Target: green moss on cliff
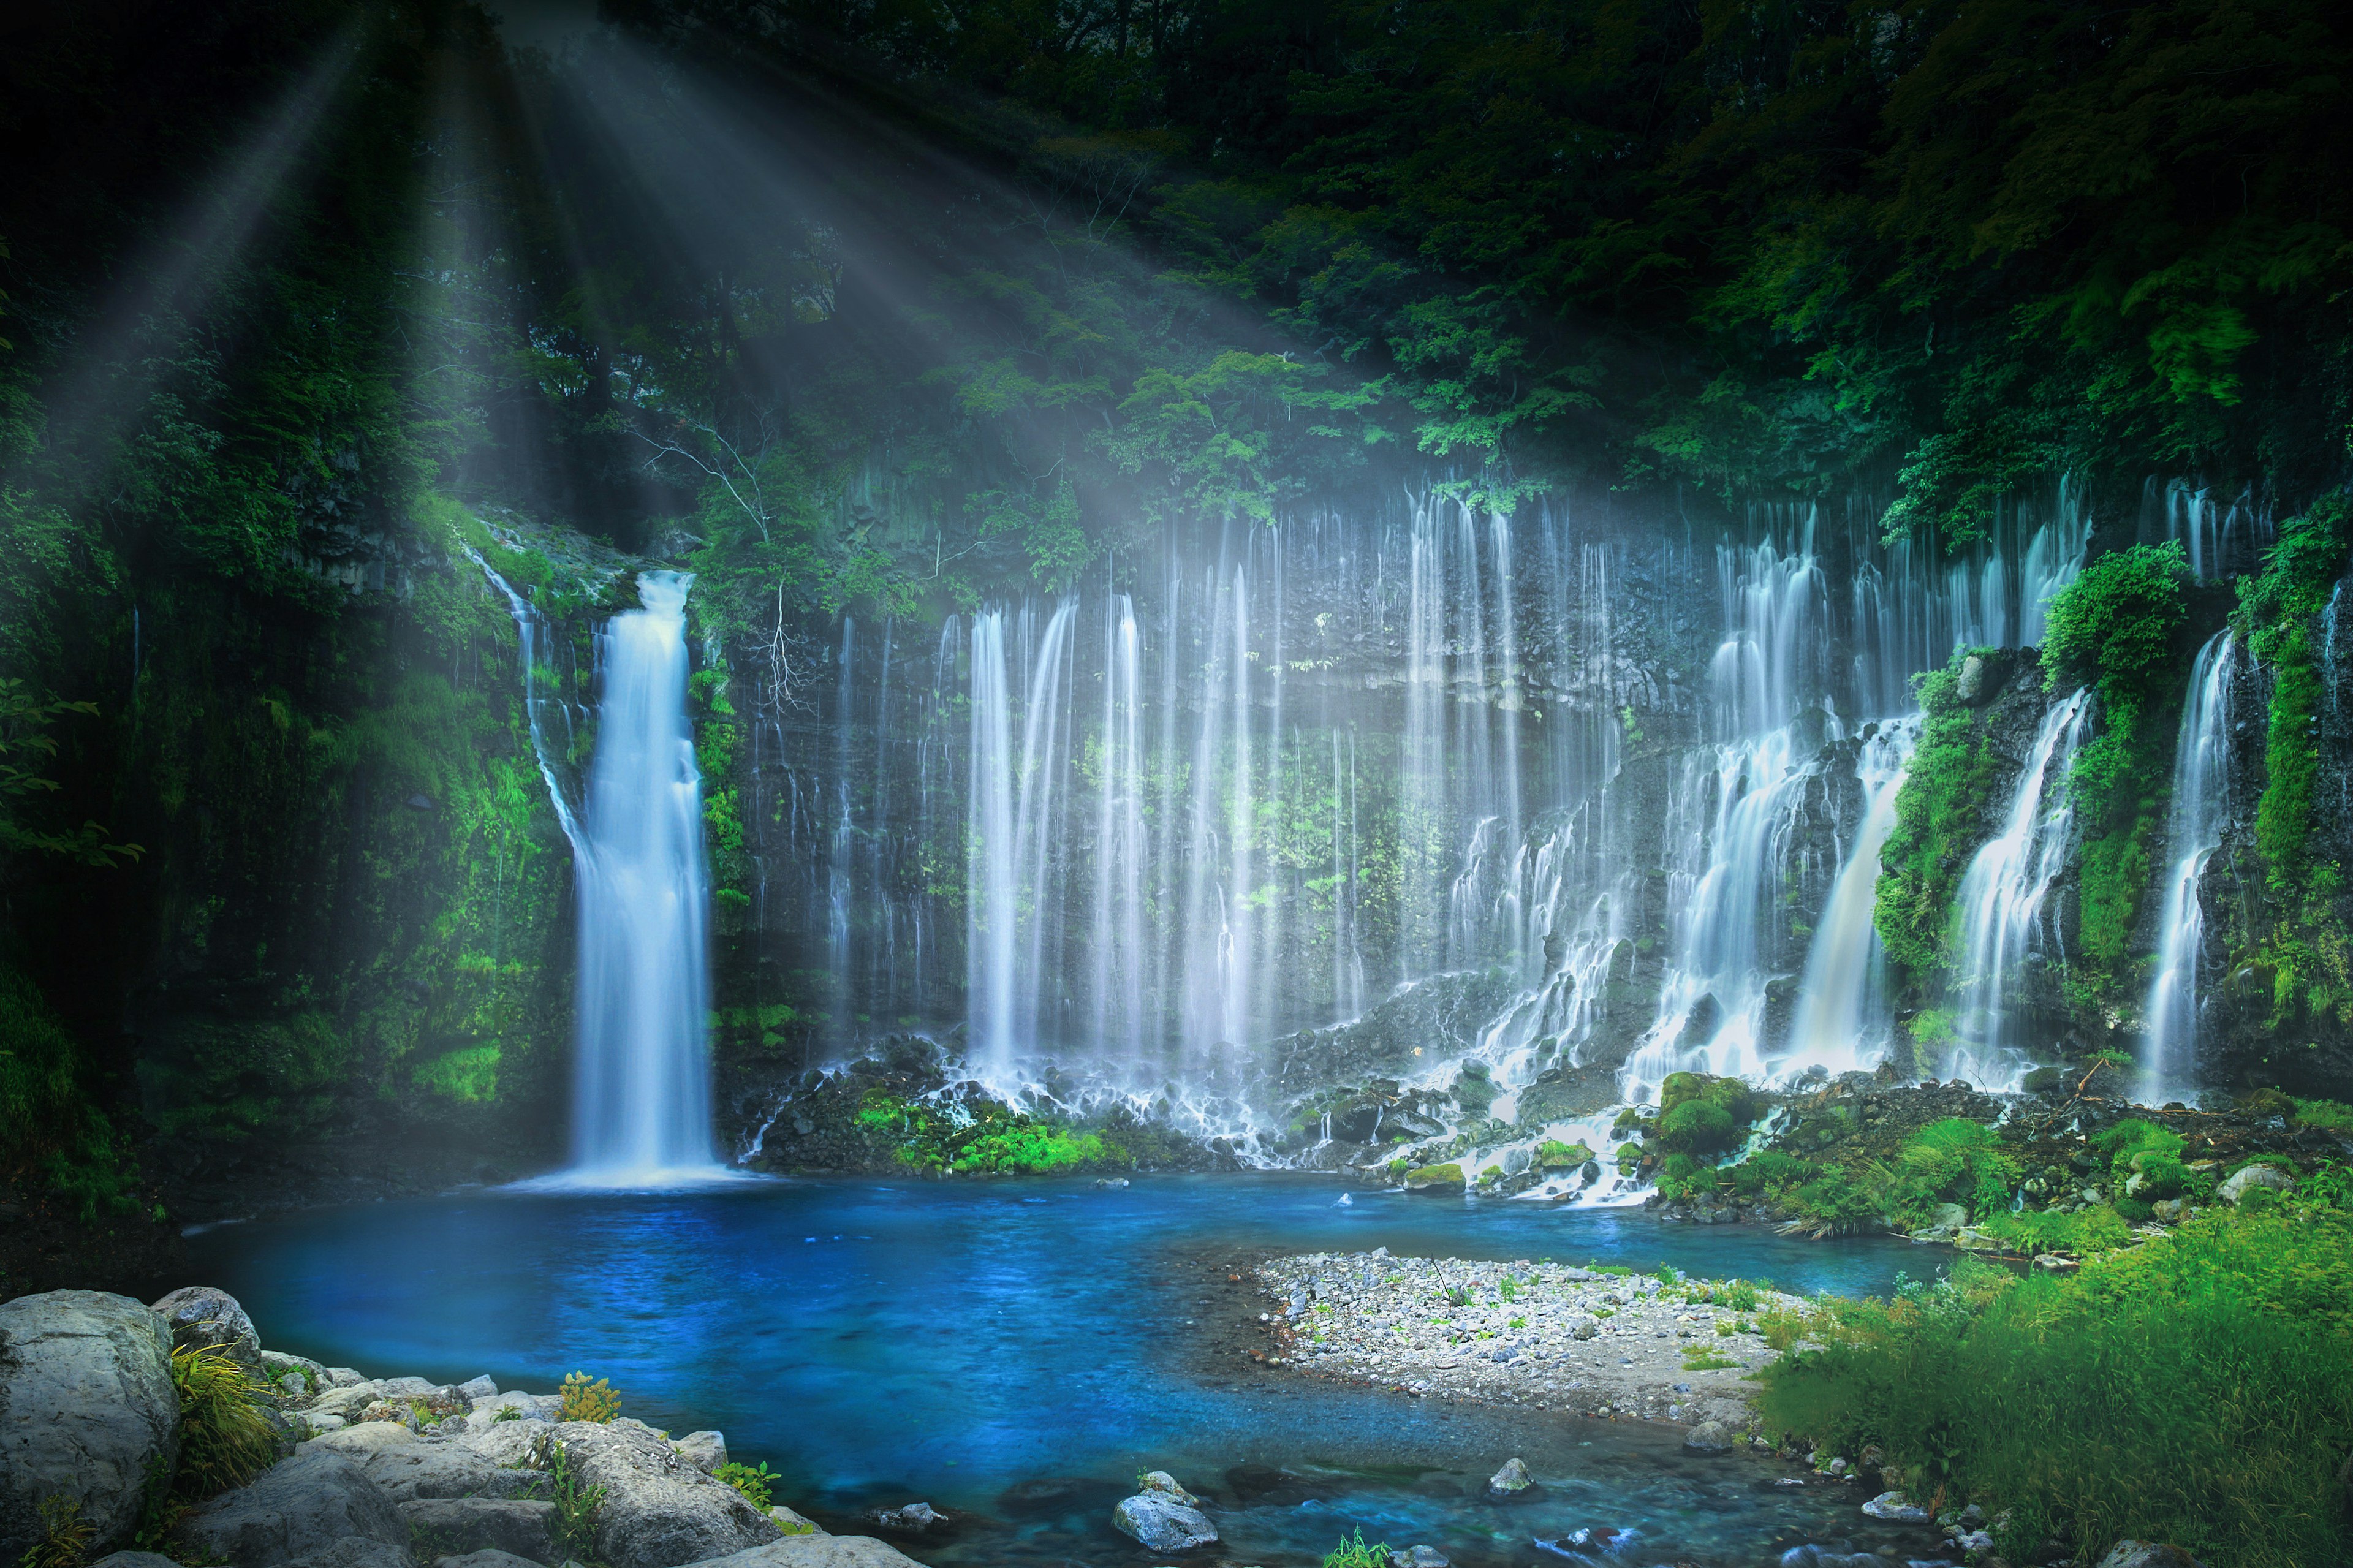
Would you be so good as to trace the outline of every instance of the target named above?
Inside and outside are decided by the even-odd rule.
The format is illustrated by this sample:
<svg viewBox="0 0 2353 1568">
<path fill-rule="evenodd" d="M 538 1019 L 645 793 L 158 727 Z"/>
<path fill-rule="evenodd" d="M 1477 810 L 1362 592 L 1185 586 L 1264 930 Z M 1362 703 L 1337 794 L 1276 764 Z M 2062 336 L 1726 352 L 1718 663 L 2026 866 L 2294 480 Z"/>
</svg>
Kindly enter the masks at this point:
<svg viewBox="0 0 2353 1568">
<path fill-rule="evenodd" d="M 1993 649 L 1957 650 L 1945 668 L 1919 676 L 1915 689 L 1924 714 L 1922 732 L 1897 801 L 1896 822 L 1883 850 L 1874 915 L 1876 927 L 1891 957 L 1918 984 L 1940 975 L 1955 962 L 1951 938 L 1952 901 L 1969 856 L 1989 832 L 1987 813 L 2004 759 L 1985 735 L 1985 713 L 1960 695 L 1961 671 L 1970 657 L 1984 660 L 1981 680 L 1993 681 L 2005 656 Z"/>
</svg>

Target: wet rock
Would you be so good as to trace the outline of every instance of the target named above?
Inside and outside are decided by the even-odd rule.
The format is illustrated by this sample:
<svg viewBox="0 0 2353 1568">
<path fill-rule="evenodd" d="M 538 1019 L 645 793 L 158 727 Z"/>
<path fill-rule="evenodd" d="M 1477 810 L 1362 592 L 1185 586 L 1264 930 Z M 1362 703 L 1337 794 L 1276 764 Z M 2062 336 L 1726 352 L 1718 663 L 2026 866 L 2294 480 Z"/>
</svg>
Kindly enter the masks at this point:
<svg viewBox="0 0 2353 1568">
<path fill-rule="evenodd" d="M 927 1501 L 918 1500 L 892 1509 L 877 1510 L 867 1516 L 883 1534 L 913 1539 L 922 1539 L 953 1532 L 956 1521 L 951 1514 L 936 1509 Z"/>
<path fill-rule="evenodd" d="M 1862 1511 L 1871 1517 L 1893 1522 L 1914 1523 L 1928 1522 L 1932 1516 L 1926 1509 L 1915 1504 L 1904 1493 L 1891 1490 L 1882 1493 L 1862 1505 Z"/>
<path fill-rule="evenodd" d="M 1426 1545 L 1416 1545 L 1398 1560 L 1402 1568 L 1450 1568 L 1450 1560 L 1435 1548 Z"/>
<path fill-rule="evenodd" d="M 195 1286 L 174 1290 L 152 1304 L 164 1319 L 176 1349 L 216 1348 L 240 1365 L 256 1373 L 267 1375 L 257 1331 L 241 1305 L 225 1291 L 211 1287 Z"/>
<path fill-rule="evenodd" d="M 54 1494 L 78 1499 L 93 1533 L 90 1549 L 100 1554 L 124 1542 L 135 1527 L 151 1469 L 168 1473 L 179 1452 L 179 1403 L 169 1371 L 170 1332 L 161 1316 L 132 1299 L 103 1292 L 71 1290 L 20 1297 L 0 1306 L 0 1562 L 13 1563 L 44 1533 L 38 1506 Z"/>
<path fill-rule="evenodd" d="M 2201 1564 L 2188 1552 L 2177 1546 L 2128 1540 L 2118 1541 L 2099 1562 L 2097 1568 L 2202 1568 Z"/>
<path fill-rule="evenodd" d="M 1974 704 L 1983 692 L 1986 671 L 1986 663 L 1982 657 L 1972 654 L 1965 658 L 1955 686 L 1955 696 L 1962 702 Z"/>
<path fill-rule="evenodd" d="M 1199 1507 L 1201 1500 L 1187 1490 L 1169 1473 L 1164 1470 L 1154 1470 L 1145 1473 L 1141 1479 L 1141 1484 L 1145 1491 L 1166 1495 L 1188 1506 Z"/>
<path fill-rule="evenodd" d="M 2246 1166 L 2222 1183 L 2217 1193 L 2219 1200 L 2235 1206 L 2242 1201 L 2246 1192 L 2258 1186 L 2278 1191 L 2290 1191 L 2295 1185 L 2294 1178 L 2275 1166 L 2265 1164 Z"/>
<path fill-rule="evenodd" d="M 1734 1447 L 1736 1439 L 1728 1427 L 1722 1421 L 1709 1420 L 1696 1426 L 1685 1436 L 1683 1445 L 1683 1451 L 1694 1454 L 1711 1455 L 1727 1452 Z"/>
<path fill-rule="evenodd" d="M 1408 1192 L 1430 1192 L 1440 1194 L 1460 1194 L 1464 1186 L 1464 1173 L 1460 1163 L 1449 1163 L 1418 1168 L 1408 1172 L 1403 1178 L 1403 1185 Z"/>
<path fill-rule="evenodd" d="M 1508 1460 L 1489 1479 L 1486 1488 L 1487 1496 L 1493 1500 L 1514 1500 L 1534 1496 L 1542 1491 L 1521 1458 L 1514 1457 Z"/>
<path fill-rule="evenodd" d="M 480 1375 L 455 1386 L 455 1393 L 470 1403 L 495 1397 L 501 1392 L 494 1381 L 487 1375 Z"/>
<path fill-rule="evenodd" d="M 134 1551 L 126 1551 L 110 1554 L 90 1564 L 88 1568 L 180 1568 L 173 1560 L 157 1553 Z"/>
<path fill-rule="evenodd" d="M 1114 1527 L 1155 1552 L 1178 1552 L 1218 1543 L 1219 1534 L 1205 1515 L 1166 1493 L 1149 1490 L 1123 1500 L 1114 1509 L 1112 1521 Z"/>
<path fill-rule="evenodd" d="M 555 1504 L 539 1499 L 455 1497 L 415 1500 L 396 1505 L 398 1513 L 419 1544 L 443 1555 L 459 1555 L 488 1550 L 503 1552 L 537 1563 L 554 1561 L 556 1554 L 550 1531 Z"/>
<path fill-rule="evenodd" d="M 244 1568 L 276 1568 L 321 1554 L 348 1540 L 381 1544 L 405 1554 L 411 1534 L 394 1504 L 350 1458 L 334 1452 L 309 1452 L 283 1461 L 265 1471 L 249 1486 L 226 1492 L 192 1510 L 179 1531 L 190 1545 Z"/>
</svg>

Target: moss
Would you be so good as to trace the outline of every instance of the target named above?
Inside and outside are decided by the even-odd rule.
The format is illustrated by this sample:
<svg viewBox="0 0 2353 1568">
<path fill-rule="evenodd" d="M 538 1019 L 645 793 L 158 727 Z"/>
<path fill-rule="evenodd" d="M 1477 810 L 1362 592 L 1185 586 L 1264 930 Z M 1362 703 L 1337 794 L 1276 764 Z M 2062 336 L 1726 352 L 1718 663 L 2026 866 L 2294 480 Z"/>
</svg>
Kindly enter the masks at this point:
<svg viewBox="0 0 2353 1568">
<path fill-rule="evenodd" d="M 1402 1179 L 1408 1191 L 1453 1189 L 1459 1192 L 1464 1185 L 1464 1172 L 1459 1163 L 1449 1163 L 1423 1166 L 1409 1171 Z"/>
<path fill-rule="evenodd" d="M 417 1085 L 449 1098 L 466 1102 L 485 1102 L 497 1099 L 497 1070 L 501 1052 L 495 1043 L 450 1051 L 415 1068 L 410 1078 Z"/>
<path fill-rule="evenodd" d="M 1542 1142 L 1535 1152 L 1535 1163 L 1544 1170 L 1559 1170 L 1581 1166 L 1594 1158 L 1592 1151 L 1581 1142 L 1572 1144 L 1548 1139 Z"/>
<path fill-rule="evenodd" d="M 1874 922 L 1892 960 L 1918 984 L 1941 974 L 1955 962 L 1950 935 L 1953 900 L 1969 853 L 1990 834 L 1989 818 L 2004 759 L 1985 735 L 1984 714 L 1958 693 L 1961 672 L 1969 657 L 1984 660 L 1981 690 L 2007 679 L 2009 657 L 1998 649 L 1957 650 L 1946 668 L 1917 678 L 1915 693 L 1923 711 L 1922 731 L 1896 802 L 1896 819 L 1883 851 L 1874 910 Z"/>
<path fill-rule="evenodd" d="M 1665 1149 L 1686 1152 L 1715 1152 L 1729 1147 L 1738 1139 L 1738 1126 L 1730 1113 L 1720 1106 L 1704 1100 L 1689 1100 L 1679 1104 L 1661 1116 L 1654 1141 Z"/>
</svg>

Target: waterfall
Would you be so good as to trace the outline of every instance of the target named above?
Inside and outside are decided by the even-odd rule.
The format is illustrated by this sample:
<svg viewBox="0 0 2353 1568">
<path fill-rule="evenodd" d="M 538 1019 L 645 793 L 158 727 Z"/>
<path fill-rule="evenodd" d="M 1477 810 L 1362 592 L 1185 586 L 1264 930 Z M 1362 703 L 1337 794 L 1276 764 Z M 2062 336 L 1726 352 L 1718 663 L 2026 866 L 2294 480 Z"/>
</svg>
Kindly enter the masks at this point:
<svg viewBox="0 0 2353 1568">
<path fill-rule="evenodd" d="M 2204 931 L 2199 881 L 2228 820 L 2228 747 L 2233 637 L 2227 631 L 2209 639 L 2197 657 L 2177 743 L 2166 839 L 2171 860 L 2160 920 L 2157 971 L 2145 1006 L 2147 1042 L 2138 1093 L 2150 1105 L 2190 1089 L 2199 1026 L 2198 973 Z"/>
<path fill-rule="evenodd" d="M 1145 881 L 1147 872 L 1143 808 L 1145 763 L 1142 747 L 1140 637 L 1130 595 L 1117 594 L 1106 601 L 1106 652 L 1101 737 L 1094 756 L 1097 773 L 1096 879 L 1091 944 L 1093 961 L 1091 1002 L 1093 1037 L 1132 1060 L 1139 1055 L 1145 1027 L 1146 951 L 1144 931 Z"/>
<path fill-rule="evenodd" d="M 1767 900 L 1778 885 L 1795 817 L 1815 768 L 1799 730 L 1806 691 L 1821 689 L 1821 578 L 1810 550 L 1810 513 L 1804 542 L 1786 555 L 1768 543 L 1718 552 L 1719 579 L 1728 632 L 1711 659 L 1708 688 L 1715 744 L 1693 752 L 1669 800 L 1666 842 L 1684 847 L 1670 874 L 1669 908 L 1673 910 L 1674 952 L 1654 1024 L 1620 1070 L 1620 1092 L 1630 1102 L 1652 1100 L 1666 1075 L 1685 1068 L 1757 1079 L 1766 1075 L 1765 1045 Z M 1823 712 L 1822 721 L 1835 738 L 1836 716 Z"/>
<path fill-rule="evenodd" d="M 1997 1089 L 2013 1086 L 2022 1071 L 2022 1056 L 2009 1039 L 2010 998 L 2021 962 L 2048 940 L 2042 918 L 2044 900 L 2068 853 L 2073 812 L 2063 781 L 2087 725 L 2091 708 L 2088 688 L 2048 707 L 2007 809 L 2001 831 L 1978 851 L 1963 877 L 1956 902 L 1964 943 L 1958 988 L 1962 1009 L 1944 1073 Z M 2052 785 L 2055 804 L 2045 809 L 2046 785 Z"/>
<path fill-rule="evenodd" d="M 683 613 L 691 575 L 650 571 L 638 577 L 642 609 L 615 616 L 603 634 L 604 685 L 596 745 L 575 858 L 580 950 L 577 994 L 574 1184 L 639 1187 L 714 1176 L 708 1053 L 708 903 L 700 780 L 684 706 L 688 667 Z"/>
<path fill-rule="evenodd" d="M 1833 1074 L 1869 1068 L 1883 1056 L 1891 1021 L 1884 982 L 1884 952 L 1873 921 L 1882 850 L 1894 826 L 1897 801 L 1920 728 L 1917 718 L 1882 724 L 1866 735 L 1855 769 L 1862 786 L 1865 809 L 1853 849 L 1840 870 L 1810 950 L 1790 1038 L 1791 1053 L 1782 1068 L 1820 1067 Z"/>
</svg>

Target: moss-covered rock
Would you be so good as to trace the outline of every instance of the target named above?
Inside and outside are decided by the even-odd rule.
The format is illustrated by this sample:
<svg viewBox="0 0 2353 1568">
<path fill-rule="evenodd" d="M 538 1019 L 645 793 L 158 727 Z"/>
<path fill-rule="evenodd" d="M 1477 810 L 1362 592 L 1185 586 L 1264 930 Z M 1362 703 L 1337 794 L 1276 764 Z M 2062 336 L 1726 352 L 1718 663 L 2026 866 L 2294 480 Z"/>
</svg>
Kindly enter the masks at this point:
<svg viewBox="0 0 2353 1568">
<path fill-rule="evenodd" d="M 1410 1170 L 1403 1175 L 1402 1184 L 1407 1192 L 1460 1193 L 1465 1185 L 1464 1171 L 1459 1163 L 1448 1163 L 1425 1166 Z"/>
</svg>

